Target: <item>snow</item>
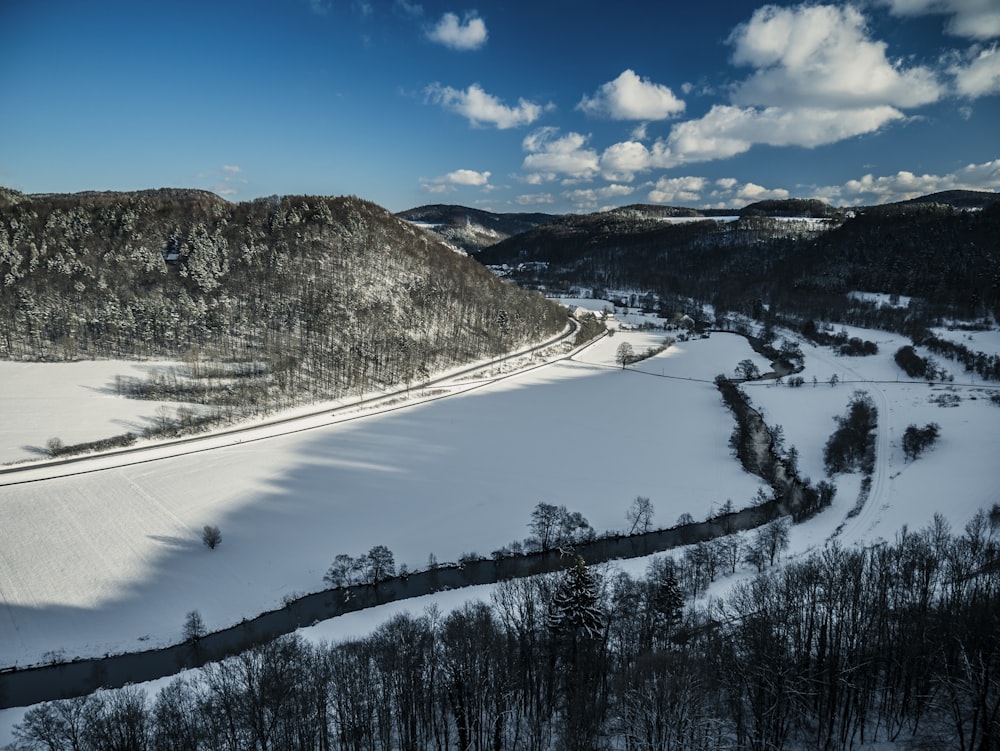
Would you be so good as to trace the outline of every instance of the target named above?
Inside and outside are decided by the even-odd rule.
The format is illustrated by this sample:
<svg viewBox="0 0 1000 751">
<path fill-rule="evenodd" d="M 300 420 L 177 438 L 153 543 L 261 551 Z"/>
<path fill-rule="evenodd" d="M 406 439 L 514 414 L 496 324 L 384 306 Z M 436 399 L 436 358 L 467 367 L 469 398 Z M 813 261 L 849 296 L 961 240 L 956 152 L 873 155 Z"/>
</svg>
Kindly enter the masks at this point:
<svg viewBox="0 0 1000 751">
<path fill-rule="evenodd" d="M 1000 330 L 994 329 L 979 331 L 964 331 L 951 328 L 941 327 L 931 329 L 932 333 L 940 339 L 951 341 L 964 346 L 974 352 L 980 352 L 994 356 L 1000 356 Z M 936 357 L 940 364 L 945 360 L 941 357 Z"/>
<path fill-rule="evenodd" d="M 911 297 L 901 295 L 893 296 L 887 293 L 870 292 L 862 291 L 852 291 L 848 293 L 848 297 L 861 301 L 874 303 L 877 308 L 885 307 L 906 308 L 910 306 Z"/>
<path fill-rule="evenodd" d="M 727 498 L 748 501 L 762 484 L 730 458 L 727 440 L 734 424 L 711 381 L 716 372 L 754 354 L 743 338 L 731 335 L 690 342 L 624 371 L 613 363 L 617 344 L 628 340 L 638 352 L 662 342 L 663 333 L 621 332 L 566 361 L 434 402 L 263 440 L 222 436 L 203 444 L 220 448 L 158 459 L 172 448 L 141 455 L 145 463 L 120 466 L 122 457 L 0 476 L 0 584 L 7 606 L 0 620 L 0 665 L 38 663 L 55 651 L 69 658 L 151 647 L 178 640 L 184 613 L 199 608 L 209 628 L 220 628 L 280 604 L 283 595 L 321 589 L 323 573 L 337 553 L 359 554 L 384 543 L 410 568 L 422 567 L 432 551 L 443 562 L 471 552 L 483 554 L 526 536 L 530 511 L 542 500 L 582 512 L 599 531 L 623 528 L 628 505 L 636 495 L 650 496 L 664 525 L 686 512 L 702 518 Z M 221 527 L 222 545 L 212 552 L 200 544 L 200 529 L 208 523 Z M 77 472 L 92 465 L 110 469 L 16 485 L 10 483 L 54 473 Z"/>
<path fill-rule="evenodd" d="M 46 454 L 45 445 L 50 438 L 59 437 L 66 446 L 131 432 L 140 433 L 143 429 L 154 425 L 158 408 L 167 408 L 172 417 L 180 403 L 126 399 L 116 395 L 115 376 L 142 380 L 154 373 L 183 365 L 175 362 L 99 360 L 61 363 L 39 363 L 0 361 L 0 415 L 0 464 L 30 460 Z"/>
<path fill-rule="evenodd" d="M 626 340 L 638 352 L 661 343 L 666 332 L 619 331 L 567 360 L 499 380 L 466 378 L 434 388 L 453 395 L 379 413 L 308 419 L 300 432 L 278 435 L 288 427 L 261 425 L 254 434 L 216 436 L 197 449 L 167 446 L 139 455 L 145 463 L 125 465 L 122 457 L 0 474 L 0 665 L 37 663 L 57 653 L 69 658 L 146 648 L 179 640 L 184 613 L 198 608 L 210 628 L 222 627 L 277 605 L 283 596 L 320 589 L 323 573 L 337 553 L 360 554 L 377 544 L 386 544 L 411 568 L 423 567 L 430 552 L 444 562 L 469 552 L 485 553 L 526 535 L 530 510 L 541 500 L 582 512 L 599 531 L 624 528 L 626 509 L 636 494 L 651 497 L 655 523 L 669 527 L 682 512 L 702 519 L 728 498 L 742 506 L 762 484 L 741 469 L 727 448 L 733 422 L 711 380 L 748 357 L 765 372 L 769 365 L 738 336 L 717 333 L 679 344 L 624 371 L 614 362 L 617 345 Z M 878 342 L 880 351 L 871 357 L 842 357 L 803 341 L 805 386 L 794 388 L 763 381 L 743 386 L 770 425 L 782 424 L 786 445 L 799 449 L 801 470 L 815 481 L 823 479 L 822 447 L 855 389 L 868 391 L 880 411 L 876 467 L 869 500 L 854 517 L 861 476 L 840 475 L 833 507 L 792 530 L 789 557 L 803 556 L 835 537 L 846 545 L 867 545 L 925 525 L 939 512 L 958 530 L 978 511 L 1000 501 L 1000 480 L 995 469 L 995 442 L 1000 430 L 1000 411 L 988 398 L 997 386 L 925 383 L 906 378 L 891 359 L 906 338 L 884 332 L 850 328 L 849 334 Z M 85 369 L 53 364 L 32 365 L 31 376 L 4 381 L 4 409 L 40 393 L 65 396 L 35 401 L 36 409 L 5 412 L 6 443 L 20 447 L 56 433 L 69 440 L 76 423 L 45 412 L 81 393 L 94 400 L 85 439 L 99 438 L 150 412 L 148 402 L 129 402 L 96 390 L 116 373 L 148 363 L 99 363 L 83 387 Z M 396 612 L 420 613 L 432 603 L 446 611 L 472 599 L 488 600 L 491 586 L 446 592 L 331 619 L 301 632 L 306 638 L 329 641 L 363 635 Z M 939 423 L 941 439 L 916 461 L 905 462 L 899 442 L 907 424 Z M 213 552 L 200 545 L 199 534 L 204 524 L 220 525 L 224 542 Z M 21 714 L 0 711 L 0 744 Z M 109 469 L 21 484 L 11 483 L 104 466 Z M 101 407 L 139 410 L 99 422 Z M 645 571 L 647 558 L 615 564 L 635 574 Z M 957 407 L 943 407 L 931 399 L 944 393 L 959 397 Z M 826 381 L 835 372 L 843 382 L 832 388 Z"/>
</svg>

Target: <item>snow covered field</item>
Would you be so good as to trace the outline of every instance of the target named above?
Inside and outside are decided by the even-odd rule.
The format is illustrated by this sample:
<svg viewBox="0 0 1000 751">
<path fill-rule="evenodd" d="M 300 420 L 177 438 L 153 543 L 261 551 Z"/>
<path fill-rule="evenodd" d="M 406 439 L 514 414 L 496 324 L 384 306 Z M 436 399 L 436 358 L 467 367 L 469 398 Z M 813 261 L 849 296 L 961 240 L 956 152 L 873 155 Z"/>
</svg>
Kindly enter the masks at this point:
<svg viewBox="0 0 1000 751">
<path fill-rule="evenodd" d="M 668 527 L 683 512 L 702 518 L 729 497 L 740 503 L 752 497 L 761 483 L 730 458 L 727 442 L 733 423 L 710 379 L 744 357 L 757 357 L 739 336 L 720 336 L 693 342 L 636 365 L 652 372 L 705 379 L 689 382 L 648 376 L 614 366 L 615 347 L 628 339 L 638 351 L 661 342 L 661 333 L 624 333 L 604 340 L 577 357 L 455 397 L 368 418 L 261 441 L 236 443 L 214 450 L 86 474 L 15 485 L 19 475 L 0 476 L 0 588 L 6 605 L 0 620 L 0 665 L 21 664 L 144 648 L 179 640 L 185 612 L 199 608 L 209 628 L 221 627 L 279 605 L 284 595 L 321 589 L 323 574 L 337 553 L 359 554 L 385 543 L 409 568 L 423 567 L 432 552 L 443 562 L 471 552 L 484 554 L 526 535 L 530 512 L 540 500 L 582 512 L 597 530 L 622 529 L 628 505 L 637 494 L 650 497 L 657 509 L 656 520 Z M 205 523 L 221 526 L 224 543 L 213 552 L 200 545 L 200 530 Z"/>
<path fill-rule="evenodd" d="M 138 433 L 156 423 L 157 409 L 166 408 L 172 417 L 180 404 L 175 402 L 143 401 L 119 398 L 116 394 L 115 376 L 143 380 L 152 373 L 178 365 L 170 362 L 148 361 L 143 362 L 106 360 L 57 363 L 32 363 L 0 360 L 0 450 L 0 464 L 36 459 L 45 454 L 45 445 L 50 438 L 59 437 L 66 446 L 132 432 Z"/>
<path fill-rule="evenodd" d="M 15 485 L 18 475 L 0 476 L 0 665 L 37 663 L 57 655 L 68 658 L 144 648 L 180 640 L 184 613 L 198 608 L 210 628 L 222 627 L 280 604 L 282 596 L 320 589 L 324 572 L 337 553 L 359 554 L 380 543 L 393 549 L 398 563 L 423 568 L 430 552 L 443 562 L 469 552 L 485 553 L 527 535 L 528 517 L 537 502 L 561 504 L 584 514 L 598 531 L 625 527 L 625 511 L 636 494 L 651 497 L 657 525 L 670 526 L 682 512 L 702 519 L 728 498 L 743 506 L 762 484 L 731 457 L 727 442 L 734 423 L 711 382 L 748 357 L 765 372 L 769 366 L 738 336 L 722 334 L 682 343 L 625 371 L 614 365 L 615 349 L 626 340 L 639 352 L 662 341 L 664 332 L 622 332 L 601 341 L 573 358 L 446 399 L 258 442 L 227 440 L 222 448 L 83 475 Z M 878 356 L 846 358 L 804 343 L 806 386 L 749 384 L 746 390 L 769 424 L 782 424 L 787 445 L 798 448 L 803 474 L 822 479 L 822 447 L 855 389 L 868 391 L 879 410 L 878 464 L 870 498 L 860 514 L 848 519 L 860 486 L 857 475 L 837 477 L 838 495 L 832 507 L 793 531 L 790 555 L 800 555 L 836 536 L 847 545 L 892 538 L 903 524 L 919 529 L 939 511 L 959 530 L 978 509 L 1000 502 L 1000 478 L 994 465 L 1000 413 L 982 385 L 931 385 L 906 379 L 891 358 L 906 339 L 883 332 L 850 330 L 880 344 Z M 446 608 L 469 598 L 488 598 L 489 588 L 476 588 L 395 604 L 325 622 L 303 632 L 310 638 L 333 639 L 356 635 L 400 610 L 419 611 L 432 601 Z M 898 442 L 907 425 L 941 424 L 941 439 L 915 462 L 905 462 Z M 37 365 L 24 396 L 53 388 L 70 372 L 59 365 Z M 121 411 L 117 420 L 136 420 L 149 404 L 104 397 Z M 220 525 L 223 545 L 210 552 L 198 540 L 203 524 Z M 4 417 L 12 446 L 33 443 L 17 437 L 30 429 Z M 958 406 L 939 407 L 941 393 Z M 827 381 L 834 372 L 843 382 L 832 388 Z M 5 405 L 18 399 L 5 388 Z M 644 560 L 628 566 L 642 571 Z"/>
</svg>

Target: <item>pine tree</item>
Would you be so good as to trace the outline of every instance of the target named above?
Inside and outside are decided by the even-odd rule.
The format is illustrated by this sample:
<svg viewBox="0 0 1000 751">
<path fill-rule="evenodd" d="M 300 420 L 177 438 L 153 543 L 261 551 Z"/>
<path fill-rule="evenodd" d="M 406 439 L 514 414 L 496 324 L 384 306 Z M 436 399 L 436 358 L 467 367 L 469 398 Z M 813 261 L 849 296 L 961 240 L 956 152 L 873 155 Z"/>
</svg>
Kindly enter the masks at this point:
<svg viewBox="0 0 1000 751">
<path fill-rule="evenodd" d="M 599 594 L 597 580 L 587 567 L 583 558 L 578 556 L 574 567 L 566 571 L 556 589 L 551 603 L 548 618 L 548 627 L 558 634 L 569 636 L 581 635 L 589 639 L 598 639 L 603 632 L 604 614 L 599 606 Z"/>
<path fill-rule="evenodd" d="M 652 587 L 651 600 L 650 604 L 655 628 L 658 633 L 667 635 L 681 618 L 684 605 L 684 598 L 675 574 L 672 561 L 668 561 L 657 575 L 650 580 Z"/>
</svg>

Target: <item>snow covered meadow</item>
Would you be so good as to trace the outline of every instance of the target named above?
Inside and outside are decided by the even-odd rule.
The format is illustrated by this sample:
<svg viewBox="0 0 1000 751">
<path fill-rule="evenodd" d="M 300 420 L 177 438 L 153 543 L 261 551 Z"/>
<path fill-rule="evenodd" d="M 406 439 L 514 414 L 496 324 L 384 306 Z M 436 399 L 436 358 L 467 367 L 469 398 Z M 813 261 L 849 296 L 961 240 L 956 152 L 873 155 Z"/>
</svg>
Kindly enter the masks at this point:
<svg viewBox="0 0 1000 751">
<path fill-rule="evenodd" d="M 740 336 L 717 333 L 678 344 L 623 371 L 615 362 L 616 347 L 627 340 L 638 353 L 663 341 L 663 332 L 618 331 L 567 360 L 485 384 L 451 396 L 332 424 L 316 422 L 293 434 L 220 437 L 195 454 L 143 454 L 144 461 L 73 476 L 43 479 L 52 469 L 0 474 L 0 667 L 148 648 L 181 640 L 184 613 L 197 608 L 212 630 L 280 605 L 282 597 L 322 589 L 322 576 L 338 552 L 356 556 L 381 543 L 394 551 L 397 563 L 422 569 L 432 553 L 443 563 L 467 553 L 484 554 L 526 536 L 530 512 L 538 502 L 562 504 L 585 515 L 598 532 L 625 528 L 625 512 L 635 495 L 649 496 L 655 508 L 654 524 L 670 527 L 682 513 L 702 519 L 728 499 L 742 507 L 763 485 L 732 457 L 727 441 L 735 423 L 711 380 L 748 357 L 765 373 L 770 367 Z M 792 531 L 790 555 L 800 555 L 836 536 L 845 544 L 864 545 L 893 537 L 904 524 L 918 529 L 940 512 L 958 529 L 979 509 L 1000 502 L 1000 478 L 995 465 L 1000 410 L 988 397 L 995 390 L 955 372 L 955 382 L 933 386 L 907 379 L 891 359 L 904 338 L 882 332 L 851 330 L 879 344 L 877 356 L 844 358 L 802 342 L 806 384 L 798 388 L 761 381 L 744 388 L 770 425 L 781 424 L 787 446 L 796 446 L 803 475 L 823 478 L 822 447 L 855 390 L 868 391 L 879 410 L 877 463 L 870 496 L 861 511 L 851 517 L 860 484 L 858 475 L 837 476 L 834 506 Z M 51 435 L 97 439 L 143 419 L 155 405 L 117 398 L 106 389 L 118 369 L 137 367 L 131 363 L 105 363 L 89 377 L 82 366 L 1 363 L 21 370 L 21 395 L 4 386 L 4 461 L 24 460 Z M 390 605 L 329 621 L 303 631 L 312 639 L 353 636 L 394 612 L 488 596 L 488 587 Z M 939 423 L 941 439 L 915 462 L 905 462 L 899 442 L 907 424 Z M 89 393 L 90 407 L 53 416 L 62 400 L 36 400 L 39 393 L 75 393 Z M 224 542 L 212 552 L 199 542 L 205 524 L 219 525 Z M 91 421 L 99 433 L 83 435 L 81 420 Z M 32 410 L 15 408 L 31 397 Z"/>
</svg>

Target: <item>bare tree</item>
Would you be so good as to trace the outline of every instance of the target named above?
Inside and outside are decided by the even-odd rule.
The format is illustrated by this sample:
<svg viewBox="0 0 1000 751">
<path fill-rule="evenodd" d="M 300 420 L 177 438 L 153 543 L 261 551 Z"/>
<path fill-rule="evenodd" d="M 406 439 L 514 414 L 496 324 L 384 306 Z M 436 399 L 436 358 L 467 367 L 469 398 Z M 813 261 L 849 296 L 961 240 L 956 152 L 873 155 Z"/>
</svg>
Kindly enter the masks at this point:
<svg viewBox="0 0 1000 751">
<path fill-rule="evenodd" d="M 396 575 L 396 568 L 393 553 L 389 548 L 383 545 L 376 545 L 370 549 L 366 557 L 367 561 L 366 579 L 371 583 L 376 583 L 392 577 Z"/>
<path fill-rule="evenodd" d="M 635 355 L 632 345 L 628 342 L 622 342 L 618 347 L 616 351 L 616 363 L 621 364 L 623 369 L 635 360 Z"/>
<path fill-rule="evenodd" d="M 221 531 L 218 526 L 208 525 L 203 526 L 202 539 L 203 543 L 209 548 L 213 550 L 221 543 L 222 537 Z"/>
<path fill-rule="evenodd" d="M 183 634 L 185 641 L 194 642 L 204 636 L 206 632 L 206 627 L 198 609 L 187 612 L 185 619 L 183 629 Z"/>
<path fill-rule="evenodd" d="M 756 364 L 748 358 L 740 361 L 737 365 L 735 371 L 737 376 L 745 380 L 752 380 L 760 377 L 760 371 Z"/>
<path fill-rule="evenodd" d="M 635 534 L 636 532 L 645 533 L 650 530 L 654 508 L 648 497 L 637 496 L 633 501 L 626 514 L 627 521 L 631 523 L 629 534 Z"/>
</svg>

